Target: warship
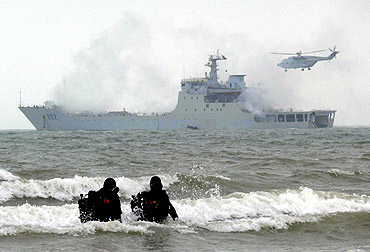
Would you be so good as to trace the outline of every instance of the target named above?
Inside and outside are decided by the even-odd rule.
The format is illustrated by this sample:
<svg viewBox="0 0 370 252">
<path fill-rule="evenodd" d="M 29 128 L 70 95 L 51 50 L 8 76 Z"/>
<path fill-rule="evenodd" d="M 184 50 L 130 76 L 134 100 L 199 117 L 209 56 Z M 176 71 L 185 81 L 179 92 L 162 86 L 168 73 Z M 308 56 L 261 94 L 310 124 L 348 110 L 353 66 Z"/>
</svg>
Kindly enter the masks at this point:
<svg viewBox="0 0 370 252">
<path fill-rule="evenodd" d="M 247 87 L 244 79 L 245 75 L 229 75 L 226 82 L 220 81 L 217 74 L 218 68 L 217 61 L 226 60 L 226 57 L 218 53 L 209 56 L 206 66 L 210 68 L 210 73 L 206 72 L 204 77 L 184 79 L 181 82 L 181 89 L 178 94 L 177 104 L 172 112 L 162 113 L 142 114 L 125 111 L 110 111 L 103 113 L 82 112 L 78 113 L 68 113 L 52 101 L 47 101 L 41 106 L 24 106 L 20 103 L 19 108 L 37 130 L 42 131 L 107 130 L 178 130 L 185 129 L 218 130 L 268 129 L 289 128 L 320 128 L 333 127 L 336 110 L 316 110 L 300 111 L 291 109 L 287 110 L 261 106 L 257 109 L 251 109 L 247 104 L 250 97 L 246 94 L 254 88 Z"/>
</svg>

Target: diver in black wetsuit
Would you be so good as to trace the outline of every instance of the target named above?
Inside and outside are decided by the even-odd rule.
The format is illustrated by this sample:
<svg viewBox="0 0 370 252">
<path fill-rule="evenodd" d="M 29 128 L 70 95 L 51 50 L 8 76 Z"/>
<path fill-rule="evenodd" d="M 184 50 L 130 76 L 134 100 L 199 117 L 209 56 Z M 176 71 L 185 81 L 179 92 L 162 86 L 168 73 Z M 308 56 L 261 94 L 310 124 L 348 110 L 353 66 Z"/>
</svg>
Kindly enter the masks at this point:
<svg viewBox="0 0 370 252">
<path fill-rule="evenodd" d="M 161 180 L 158 176 L 153 176 L 150 181 L 150 191 L 145 191 L 140 193 L 136 196 L 132 196 L 131 208 L 134 213 L 139 216 L 138 220 L 153 221 L 159 223 L 163 222 L 169 214 L 175 221 L 178 216 L 175 209 L 170 202 L 169 198 L 166 191 L 162 190 L 163 186 Z"/>
<path fill-rule="evenodd" d="M 89 221 L 99 221 L 104 222 L 117 220 L 121 221 L 121 214 L 122 214 L 119 196 L 118 195 L 119 188 L 116 185 L 116 181 L 112 178 L 107 178 L 104 183 L 103 187 L 98 191 L 89 191 L 87 198 L 81 193 L 81 199 L 78 201 L 80 213 L 80 220 L 82 224 Z"/>
<path fill-rule="evenodd" d="M 114 179 L 112 178 L 107 178 L 104 183 L 103 188 L 100 189 L 97 193 L 99 200 L 100 201 L 96 210 L 96 215 L 99 219 L 100 221 L 104 222 L 112 220 L 112 221 L 117 220 L 121 221 L 121 214 L 122 214 L 119 196 L 118 195 L 119 188 L 117 186 L 116 188 L 116 183 Z"/>
</svg>

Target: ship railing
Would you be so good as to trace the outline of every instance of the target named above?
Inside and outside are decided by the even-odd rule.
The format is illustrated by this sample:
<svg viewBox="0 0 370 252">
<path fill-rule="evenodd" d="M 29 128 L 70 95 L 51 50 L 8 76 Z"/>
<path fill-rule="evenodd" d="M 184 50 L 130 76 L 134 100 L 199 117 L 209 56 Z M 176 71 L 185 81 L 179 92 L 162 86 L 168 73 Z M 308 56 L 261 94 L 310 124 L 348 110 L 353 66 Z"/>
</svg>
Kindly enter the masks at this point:
<svg viewBox="0 0 370 252">
<path fill-rule="evenodd" d="M 183 79 L 181 82 L 181 84 L 186 83 L 192 84 L 195 83 L 193 84 L 201 83 L 205 84 L 208 83 L 209 78 L 190 78 L 186 79 Z M 218 83 L 219 85 L 217 86 L 228 86 L 228 83 L 224 81 L 220 81 L 219 79 Z"/>
<path fill-rule="evenodd" d="M 187 78 L 189 79 L 184 79 L 180 82 L 183 83 L 207 83 L 208 81 L 208 79 L 206 78 Z"/>
<path fill-rule="evenodd" d="M 39 105 L 25 104 L 27 105 L 23 104 L 18 107 L 27 108 L 45 108 L 45 105 Z"/>
<path fill-rule="evenodd" d="M 311 112 L 311 111 L 299 109 L 295 109 L 290 108 L 286 109 L 269 109 L 266 111 L 271 113 L 273 112 L 280 113 L 278 112 L 285 113 L 291 112 L 294 113 L 304 113 Z"/>
<path fill-rule="evenodd" d="M 165 116 L 169 114 L 169 112 L 164 112 L 166 113 L 160 112 L 139 112 L 135 113 L 135 115 L 140 116 Z"/>
<path fill-rule="evenodd" d="M 326 115 L 324 114 L 335 113 L 336 111 L 337 110 L 327 109 L 313 109 L 309 111 L 311 112 L 315 112 L 315 114 L 322 114 Z"/>
</svg>

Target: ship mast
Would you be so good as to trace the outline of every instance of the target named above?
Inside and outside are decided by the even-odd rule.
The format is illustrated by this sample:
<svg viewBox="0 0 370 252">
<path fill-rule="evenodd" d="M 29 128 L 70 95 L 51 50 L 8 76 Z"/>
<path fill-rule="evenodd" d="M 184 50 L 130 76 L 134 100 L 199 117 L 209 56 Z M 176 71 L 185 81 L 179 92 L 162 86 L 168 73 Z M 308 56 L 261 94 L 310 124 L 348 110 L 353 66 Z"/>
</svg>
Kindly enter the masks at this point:
<svg viewBox="0 0 370 252">
<path fill-rule="evenodd" d="M 220 70 L 216 67 L 218 67 L 217 62 L 219 60 L 226 60 L 226 57 L 222 55 L 220 57 L 219 52 L 220 51 L 217 51 L 217 55 L 210 55 L 208 60 L 209 60 L 207 64 L 204 65 L 207 66 L 211 68 L 210 75 L 210 77 L 208 81 L 209 86 L 218 86 L 219 84 L 218 82 L 217 71 Z"/>
</svg>

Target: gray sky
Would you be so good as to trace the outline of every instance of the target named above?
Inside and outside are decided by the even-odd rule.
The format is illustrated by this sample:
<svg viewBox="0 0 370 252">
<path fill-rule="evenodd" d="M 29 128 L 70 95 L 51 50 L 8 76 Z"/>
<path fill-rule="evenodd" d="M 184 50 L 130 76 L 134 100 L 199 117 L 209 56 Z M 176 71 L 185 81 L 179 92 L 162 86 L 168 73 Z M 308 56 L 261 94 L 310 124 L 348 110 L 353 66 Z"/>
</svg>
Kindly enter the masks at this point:
<svg viewBox="0 0 370 252">
<path fill-rule="evenodd" d="M 370 125 L 370 49 L 370 1 L 251 1 L 139 1 L 4 1 L 0 0 L 0 129 L 33 129 L 32 125 L 18 109 L 20 91 L 22 91 L 22 105 L 42 104 L 45 100 L 55 100 L 70 110 L 123 110 L 149 112 L 169 112 L 175 107 L 181 79 L 185 77 L 205 76 L 207 56 L 217 50 L 228 57 L 227 62 L 220 62 L 221 78 L 226 79 L 227 74 L 246 74 L 247 86 L 262 86 L 271 104 L 276 108 L 317 109 L 338 109 L 335 125 Z M 340 52 L 335 60 L 328 62 L 319 62 L 309 71 L 292 70 L 285 73 L 283 69 L 276 66 L 285 56 L 269 54 L 274 51 L 295 52 L 300 50 L 309 51 L 331 48 L 335 45 Z M 326 57 L 330 51 L 319 54 Z"/>
</svg>

